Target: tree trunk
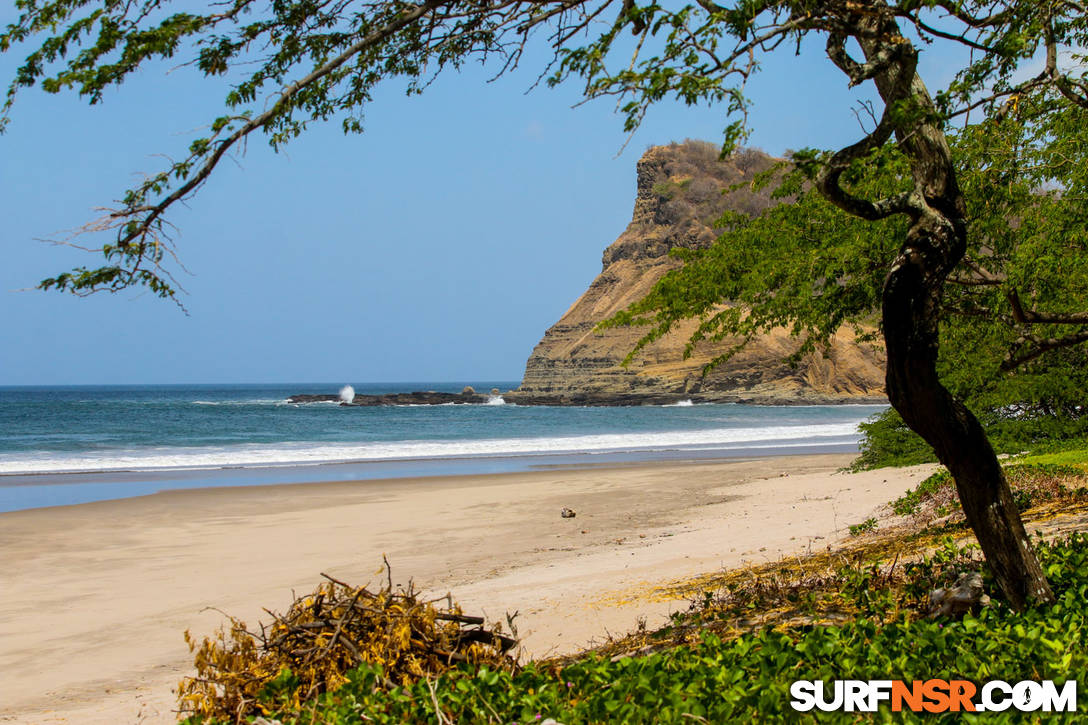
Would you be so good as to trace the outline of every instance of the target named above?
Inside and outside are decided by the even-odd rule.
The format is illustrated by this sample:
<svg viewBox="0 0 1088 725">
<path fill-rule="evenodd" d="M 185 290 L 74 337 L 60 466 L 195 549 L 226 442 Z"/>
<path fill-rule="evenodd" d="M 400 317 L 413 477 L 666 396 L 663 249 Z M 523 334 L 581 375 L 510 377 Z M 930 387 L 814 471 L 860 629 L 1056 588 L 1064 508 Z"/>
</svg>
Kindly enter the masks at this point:
<svg viewBox="0 0 1088 725">
<path fill-rule="evenodd" d="M 922 231 L 912 228 L 903 253 L 886 278 L 882 303 L 884 335 L 887 352 L 886 388 L 891 403 L 909 427 L 929 443 L 953 477 L 967 521 L 971 526 L 999 586 L 1011 606 L 1019 610 L 1031 604 L 1053 601 L 1053 594 L 1031 546 L 1005 476 L 984 431 L 977 418 L 940 383 L 936 370 L 938 329 L 934 312 L 941 290 L 927 280 L 924 256 L 911 251 L 927 248 Z"/>
<path fill-rule="evenodd" d="M 883 329 L 887 351 L 886 390 L 891 403 L 909 427 L 930 444 L 954 478 L 963 510 L 1001 589 L 1011 606 L 1019 610 L 1033 603 L 1053 602 L 1053 594 L 1030 544 L 1006 478 L 985 433 L 975 416 L 942 385 L 936 371 L 942 294 L 946 278 L 961 261 L 967 248 L 966 206 L 960 191 L 947 140 L 935 117 L 933 102 L 916 68 L 917 54 L 900 31 L 884 0 L 873 0 L 871 12 L 857 19 L 857 39 L 868 61 L 877 62 L 882 57 L 897 59 L 879 64 L 872 77 L 885 104 L 898 104 L 904 119 L 894 130 L 901 149 L 910 160 L 916 197 L 908 213 L 912 222 L 905 241 L 886 278 L 882 296 Z"/>
</svg>

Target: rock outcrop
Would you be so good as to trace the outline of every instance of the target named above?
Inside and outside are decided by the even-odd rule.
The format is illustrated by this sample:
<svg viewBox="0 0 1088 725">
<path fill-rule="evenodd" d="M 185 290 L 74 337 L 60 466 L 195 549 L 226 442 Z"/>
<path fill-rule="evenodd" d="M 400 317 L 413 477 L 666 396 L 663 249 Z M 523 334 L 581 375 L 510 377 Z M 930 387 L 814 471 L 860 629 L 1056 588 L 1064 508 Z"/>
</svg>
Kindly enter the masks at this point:
<svg viewBox="0 0 1088 725">
<path fill-rule="evenodd" d="M 430 391 L 422 391 L 374 395 L 356 394 L 350 402 L 343 401 L 339 395 L 323 394 L 298 394 L 289 396 L 286 402 L 293 404 L 300 404 L 338 402 L 345 407 L 359 407 L 419 405 L 471 404 L 480 405 L 489 403 L 492 396 L 478 394 L 467 385 L 463 393 L 453 393 Z"/>
<path fill-rule="evenodd" d="M 696 322 L 689 322 L 644 348 L 633 364 L 624 369 L 620 363 L 642 335 L 643 329 L 631 328 L 596 331 L 594 326 L 643 297 L 657 280 L 680 263 L 667 253 L 675 247 L 699 248 L 711 244 L 717 235 L 711 224 L 728 208 L 754 215 L 774 203 L 767 193 L 755 193 L 746 188 L 722 195 L 724 189 L 769 168 L 775 160 L 756 150 L 740 151 L 725 162 L 718 160 L 718 147 L 706 142 L 691 141 L 650 148 L 637 163 L 637 192 L 632 219 L 626 230 L 603 253 L 603 270 L 586 291 L 546 333 L 529 358 L 521 388 L 505 395 L 506 401 L 524 404 L 606 404 L 659 403 L 687 399 L 692 401 L 794 403 L 883 401 L 883 353 L 843 332 L 834 339 L 829 355 L 808 355 L 794 368 L 783 361 L 799 347 L 799 341 L 780 329 L 753 341 L 741 352 L 703 378 L 703 365 L 735 344 L 733 340 L 699 344 L 690 358 L 683 360 L 683 350 Z"/>
</svg>

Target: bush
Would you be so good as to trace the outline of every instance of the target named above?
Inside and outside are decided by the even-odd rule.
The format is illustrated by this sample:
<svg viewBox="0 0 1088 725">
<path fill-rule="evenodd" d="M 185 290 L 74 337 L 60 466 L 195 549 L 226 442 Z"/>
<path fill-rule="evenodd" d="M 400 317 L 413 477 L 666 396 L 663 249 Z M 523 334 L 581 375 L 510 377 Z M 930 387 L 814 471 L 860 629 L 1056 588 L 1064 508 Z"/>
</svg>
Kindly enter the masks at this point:
<svg viewBox="0 0 1088 725">
<path fill-rule="evenodd" d="M 1060 419 L 1056 417 L 1040 416 L 1018 418 L 987 413 L 979 416 L 996 453 L 1016 454 L 1022 452 L 1045 453 L 1088 448 L 1088 434 L 1085 429 L 1086 419 Z M 851 465 L 852 470 L 867 470 L 890 466 L 904 466 L 937 461 L 936 456 L 922 438 L 909 429 L 896 411 L 891 407 L 858 426 L 864 436 L 859 445 L 860 455 Z"/>
<path fill-rule="evenodd" d="M 896 411 L 891 408 L 874 416 L 859 426 L 863 436 L 859 445 L 860 455 L 851 465 L 852 470 L 866 470 L 889 466 L 905 466 L 937 461 L 936 457 L 932 449 L 915 433 L 909 429 Z"/>
<path fill-rule="evenodd" d="M 870 518 L 861 523 L 849 526 L 849 531 L 851 536 L 858 536 L 862 534 L 874 531 L 877 527 L 877 520 L 871 517 Z"/>
</svg>

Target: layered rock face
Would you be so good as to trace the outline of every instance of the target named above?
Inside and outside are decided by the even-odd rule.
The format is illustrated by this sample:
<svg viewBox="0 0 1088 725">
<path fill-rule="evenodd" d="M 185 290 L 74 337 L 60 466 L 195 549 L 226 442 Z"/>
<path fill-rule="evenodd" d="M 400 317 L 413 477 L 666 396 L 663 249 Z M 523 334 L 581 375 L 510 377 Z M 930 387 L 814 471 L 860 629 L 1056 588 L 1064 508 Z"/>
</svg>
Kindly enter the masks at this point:
<svg viewBox="0 0 1088 725">
<path fill-rule="evenodd" d="M 701 248 L 711 244 L 717 235 L 711 224 L 728 208 L 754 215 L 774 203 L 768 196 L 743 189 L 723 195 L 721 191 L 770 167 L 774 160 L 755 150 L 740 151 L 727 161 L 718 161 L 718 148 L 707 142 L 691 141 L 650 148 L 637 163 L 637 194 L 631 224 L 604 252 L 602 272 L 589 288 L 547 332 L 529 357 L 521 387 L 505 397 L 510 403 L 603 404 L 657 403 L 685 399 L 708 402 L 806 403 L 883 401 L 883 353 L 843 332 L 834 339 L 829 356 L 809 355 L 793 368 L 783 362 L 800 344 L 783 329 L 754 340 L 741 352 L 703 377 L 704 364 L 734 346 L 735 340 L 699 344 L 690 358 L 683 359 L 684 348 L 697 323 L 691 320 L 643 349 L 635 362 L 625 369 L 619 365 L 644 332 L 644 328 L 623 328 L 596 332 L 595 326 L 644 296 L 658 279 L 681 263 L 667 255 L 675 247 Z"/>
</svg>

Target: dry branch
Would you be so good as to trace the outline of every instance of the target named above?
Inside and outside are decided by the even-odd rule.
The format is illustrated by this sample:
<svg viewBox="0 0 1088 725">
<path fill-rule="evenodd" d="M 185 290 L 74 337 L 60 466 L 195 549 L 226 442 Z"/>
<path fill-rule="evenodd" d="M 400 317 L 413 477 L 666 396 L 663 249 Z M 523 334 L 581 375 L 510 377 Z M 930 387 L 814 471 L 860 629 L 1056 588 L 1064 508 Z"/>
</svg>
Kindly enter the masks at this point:
<svg viewBox="0 0 1088 725">
<path fill-rule="evenodd" d="M 390 575 L 381 590 L 374 592 L 322 574 L 327 581 L 308 595 L 297 597 L 283 614 L 266 610 L 273 620 L 251 633 L 244 622 L 228 615 L 230 627 L 199 643 L 186 631 L 185 638 L 195 656 L 196 675 L 184 679 L 178 686 L 180 713 L 244 721 L 249 716 L 264 715 L 258 697 L 274 679 L 287 684 L 286 696 L 297 703 L 336 689 L 347 681 L 346 673 L 362 664 L 381 665 L 387 689 L 409 684 L 421 678 L 435 676 L 462 662 L 510 671 L 516 668 L 516 659 L 508 653 L 518 645 L 516 639 L 503 633 L 499 624 L 487 626 L 483 617 L 464 615 L 449 595 L 433 601 L 422 600 L 410 582 L 407 588 L 394 588 Z"/>
</svg>

